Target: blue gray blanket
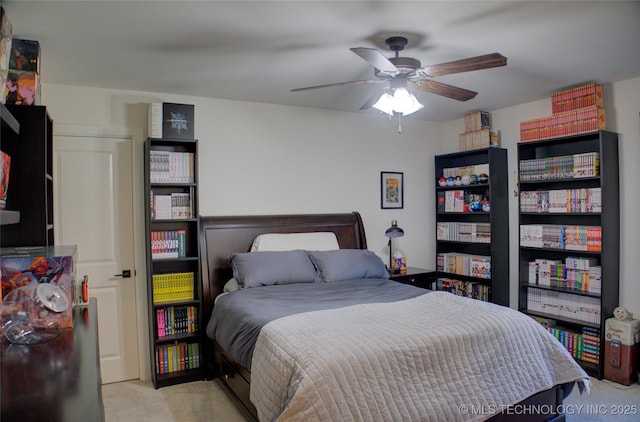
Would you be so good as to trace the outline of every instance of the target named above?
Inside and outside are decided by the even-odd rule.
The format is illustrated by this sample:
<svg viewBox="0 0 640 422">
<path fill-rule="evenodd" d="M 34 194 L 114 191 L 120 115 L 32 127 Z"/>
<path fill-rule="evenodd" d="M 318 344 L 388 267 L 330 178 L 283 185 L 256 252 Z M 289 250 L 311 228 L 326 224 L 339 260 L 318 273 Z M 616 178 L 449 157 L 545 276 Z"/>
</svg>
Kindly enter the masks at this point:
<svg viewBox="0 0 640 422">
<path fill-rule="evenodd" d="M 388 303 L 420 296 L 431 291 L 385 279 L 356 279 L 333 282 L 306 283 L 266 286 L 239 290 L 219 296 L 206 329 L 207 336 L 215 340 L 241 364 L 250 370 L 254 346 L 261 328 L 271 321 L 282 317 L 305 312 L 338 308 L 365 303 Z"/>
</svg>

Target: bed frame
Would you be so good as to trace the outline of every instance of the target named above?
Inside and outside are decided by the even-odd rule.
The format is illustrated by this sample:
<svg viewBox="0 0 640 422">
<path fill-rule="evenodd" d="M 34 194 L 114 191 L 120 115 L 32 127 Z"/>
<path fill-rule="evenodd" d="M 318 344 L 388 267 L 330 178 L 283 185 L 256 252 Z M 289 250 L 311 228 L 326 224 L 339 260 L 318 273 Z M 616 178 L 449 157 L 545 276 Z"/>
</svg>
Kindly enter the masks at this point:
<svg viewBox="0 0 640 422">
<path fill-rule="evenodd" d="M 229 256 L 234 252 L 248 252 L 255 238 L 260 234 L 275 233 L 335 232 L 341 249 L 367 249 L 365 232 L 361 217 L 357 211 L 351 213 L 324 214 L 237 216 L 222 216 L 200 217 L 200 236 L 203 312 L 202 316 L 203 326 L 207 323 L 212 311 L 215 299 L 223 290 L 224 285 L 233 275 Z M 215 342 L 207 338 L 205 340 L 204 361 L 208 376 L 219 379 L 248 419 L 257 421 L 256 409 L 249 399 L 250 373 Z M 544 405 L 551 409 L 557 409 L 570 390 L 570 386 L 557 386 L 530 397 L 519 404 L 526 405 Z M 564 415 L 555 413 L 544 415 L 514 415 L 503 413 L 490 418 L 492 422 L 514 420 L 521 421 L 564 421 Z"/>
</svg>

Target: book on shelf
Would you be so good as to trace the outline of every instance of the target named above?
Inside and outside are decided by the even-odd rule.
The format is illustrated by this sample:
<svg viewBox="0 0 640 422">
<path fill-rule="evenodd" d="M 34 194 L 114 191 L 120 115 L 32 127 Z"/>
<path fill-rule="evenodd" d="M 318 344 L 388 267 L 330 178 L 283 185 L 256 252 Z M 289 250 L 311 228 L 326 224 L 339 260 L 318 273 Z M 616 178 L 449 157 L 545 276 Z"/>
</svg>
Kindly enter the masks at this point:
<svg viewBox="0 0 640 422">
<path fill-rule="evenodd" d="M 595 324 L 599 324 L 601 315 L 600 299 L 586 296 L 582 296 L 569 293 L 545 290 L 534 287 L 528 287 L 527 302 L 527 310 L 534 313 L 538 312 L 552 316 Z"/>
<path fill-rule="evenodd" d="M 441 291 L 446 291 L 460 296 L 467 297 L 483 301 L 490 301 L 490 286 L 481 283 L 476 281 L 466 281 L 447 278 L 438 278 L 436 281 L 436 290 Z"/>
<path fill-rule="evenodd" d="M 168 306 L 156 309 L 156 314 L 157 334 L 159 338 L 177 334 L 181 334 L 194 333 L 198 331 L 197 307 L 193 306 Z"/>
<path fill-rule="evenodd" d="M 552 113 L 556 114 L 568 111 L 590 107 L 604 107 L 603 92 L 601 84 L 591 83 L 584 85 L 570 88 L 555 92 L 551 95 L 552 105 Z"/>
<path fill-rule="evenodd" d="M 194 153 L 190 152 L 171 151 L 159 150 L 151 150 L 149 155 L 150 165 L 149 173 L 150 183 L 193 183 L 195 171 L 194 157 Z"/>
<path fill-rule="evenodd" d="M 152 259 L 178 258 L 182 258 L 186 257 L 186 230 L 180 229 L 178 230 L 155 230 L 151 232 L 151 247 Z"/>
<path fill-rule="evenodd" d="M 166 374 L 193 369 L 200 367 L 200 352 L 198 343 L 192 343 L 180 342 L 174 344 L 157 346 L 155 350 L 156 358 L 156 374 Z"/>
<path fill-rule="evenodd" d="M 155 274 L 152 276 L 153 298 L 154 304 L 158 304 L 170 302 L 195 300 L 195 274 L 192 272 L 183 272 L 181 273 L 173 273 Z"/>
<path fill-rule="evenodd" d="M 485 279 L 491 279 L 491 257 L 487 256 L 458 253 L 453 253 L 438 253 L 436 259 L 437 270 L 449 273 Z"/>
<path fill-rule="evenodd" d="M 151 189 L 151 215 L 153 220 L 172 219 L 186 219 L 194 217 L 193 208 L 193 201 L 190 193 L 186 192 L 175 192 L 168 194 L 157 194 Z"/>
<path fill-rule="evenodd" d="M 563 225 L 539 224 L 520 225 L 520 246 L 547 249 L 555 249 L 579 251 L 597 252 L 601 252 L 602 234 L 601 226 Z"/>
<path fill-rule="evenodd" d="M 519 166 L 519 180 L 524 181 L 549 180 L 589 177 L 600 176 L 600 158 L 598 152 L 589 152 L 587 153 L 522 160 L 520 160 Z"/>
</svg>

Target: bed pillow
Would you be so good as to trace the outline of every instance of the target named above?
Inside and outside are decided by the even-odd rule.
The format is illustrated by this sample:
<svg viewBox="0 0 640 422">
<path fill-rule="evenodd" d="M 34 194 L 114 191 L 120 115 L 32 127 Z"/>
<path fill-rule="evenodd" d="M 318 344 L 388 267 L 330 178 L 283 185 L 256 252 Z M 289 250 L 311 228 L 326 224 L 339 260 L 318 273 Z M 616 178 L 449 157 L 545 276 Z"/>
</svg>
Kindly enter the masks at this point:
<svg viewBox="0 0 640 422">
<path fill-rule="evenodd" d="M 382 260 L 374 253 L 365 249 L 342 249 L 334 251 L 307 251 L 310 257 L 320 274 L 322 281 L 329 282 L 351 279 L 368 278 L 389 278 L 389 274 Z"/>
<path fill-rule="evenodd" d="M 271 233 L 259 235 L 254 240 L 250 251 L 280 251 L 303 250 L 317 250 L 322 251 L 339 249 L 339 245 L 335 233 L 331 232 L 312 232 L 308 233 Z"/>
<path fill-rule="evenodd" d="M 247 288 L 282 284 L 303 283 L 310 283 L 320 280 L 314 266 L 306 252 L 301 250 L 292 251 L 271 251 L 240 253 L 235 253 L 231 255 L 233 274 L 240 288 Z"/>
</svg>

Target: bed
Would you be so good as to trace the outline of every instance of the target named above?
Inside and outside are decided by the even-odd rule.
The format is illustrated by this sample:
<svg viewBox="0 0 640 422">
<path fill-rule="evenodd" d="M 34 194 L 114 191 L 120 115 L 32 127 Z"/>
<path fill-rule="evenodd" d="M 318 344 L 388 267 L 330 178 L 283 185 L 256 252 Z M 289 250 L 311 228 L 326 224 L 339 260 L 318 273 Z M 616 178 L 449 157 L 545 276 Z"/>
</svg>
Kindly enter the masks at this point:
<svg viewBox="0 0 640 422">
<path fill-rule="evenodd" d="M 203 317 L 206 324 L 205 362 L 210 374 L 221 381 L 250 420 L 279 420 L 563 420 L 559 405 L 577 382 L 581 390 L 589 388 L 589 378 L 558 342 L 525 315 L 505 307 L 454 296 L 445 292 L 433 292 L 389 280 L 381 271 L 382 261 L 367 250 L 365 233 L 360 214 L 355 213 L 257 216 L 200 217 Z M 260 235 L 275 234 L 334 233 L 339 250 L 294 250 L 278 252 L 251 252 Z M 244 288 L 229 293 L 224 290 L 240 276 Z M 245 324 L 245 315 L 259 310 L 258 323 Z M 290 281 L 261 285 L 265 278 Z M 305 256 L 312 263 L 313 275 L 304 261 Z M 267 258 L 278 265 L 265 266 Z"/>
</svg>

